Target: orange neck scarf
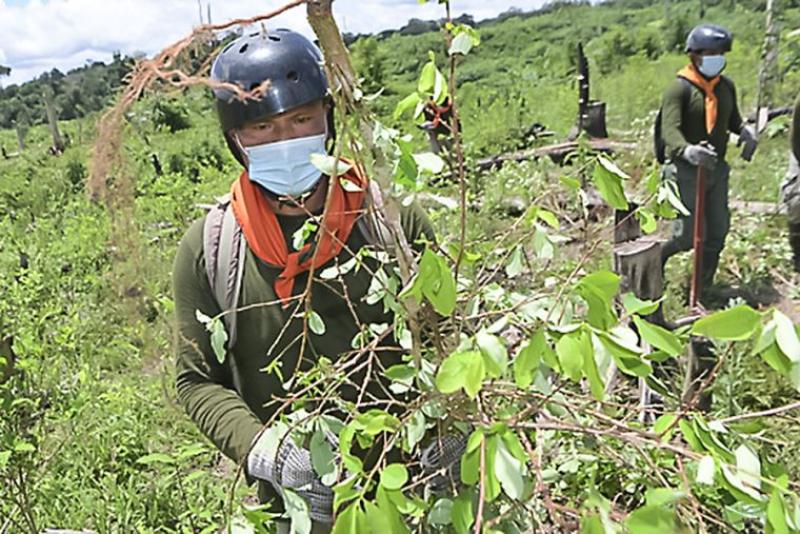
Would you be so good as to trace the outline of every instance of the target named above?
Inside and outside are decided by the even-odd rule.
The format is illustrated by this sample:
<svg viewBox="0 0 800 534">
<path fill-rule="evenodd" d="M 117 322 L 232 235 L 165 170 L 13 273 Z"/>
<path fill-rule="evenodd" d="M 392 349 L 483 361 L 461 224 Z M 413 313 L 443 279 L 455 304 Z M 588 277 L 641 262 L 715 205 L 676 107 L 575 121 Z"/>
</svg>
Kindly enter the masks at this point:
<svg viewBox="0 0 800 534">
<path fill-rule="evenodd" d="M 692 63 L 679 71 L 678 76 L 682 77 L 698 87 L 705 93 L 705 120 L 707 133 L 711 134 L 716 124 L 717 118 L 718 101 L 714 91 L 715 87 L 720 81 L 720 75 L 709 80 L 702 76 Z"/>
<path fill-rule="evenodd" d="M 306 243 L 300 251 L 290 253 L 276 215 L 271 208 L 262 190 L 251 180 L 245 170 L 231 188 L 231 205 L 248 245 L 259 258 L 268 263 L 283 268 L 275 283 L 276 294 L 285 307 L 292 294 L 295 277 L 300 273 L 325 264 L 340 253 L 350 234 L 357 218 L 363 210 L 363 204 L 369 180 L 354 168 L 330 182 L 331 193 L 330 205 L 323 215 L 322 226 L 317 232 L 316 251 L 312 249 L 313 243 Z M 357 185 L 361 191 L 346 192 L 339 181 L 345 179 Z"/>
</svg>

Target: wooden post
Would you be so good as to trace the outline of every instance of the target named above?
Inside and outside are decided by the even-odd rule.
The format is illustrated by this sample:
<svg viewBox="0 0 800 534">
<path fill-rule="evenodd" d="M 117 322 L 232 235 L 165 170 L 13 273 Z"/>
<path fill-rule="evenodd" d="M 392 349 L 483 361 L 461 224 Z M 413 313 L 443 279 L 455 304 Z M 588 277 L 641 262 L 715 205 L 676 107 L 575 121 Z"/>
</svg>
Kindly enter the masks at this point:
<svg viewBox="0 0 800 534">
<path fill-rule="evenodd" d="M 51 149 L 54 155 L 58 155 L 64 152 L 64 142 L 58 127 L 57 116 L 52 101 L 52 92 L 47 90 L 43 93 L 43 97 L 49 128 L 53 139 L 53 143 Z"/>
<path fill-rule="evenodd" d="M 16 121 L 14 123 L 17 139 L 19 151 L 21 154 L 25 148 L 25 140 L 24 142 L 25 135 L 27 128 L 23 125 Z"/>
<path fill-rule="evenodd" d="M 606 123 L 606 103 L 599 101 L 590 100 L 590 81 L 588 61 L 584 53 L 582 43 L 578 43 L 577 47 L 579 95 L 578 104 L 579 109 L 577 121 L 568 138 L 572 140 L 577 138 L 583 130 L 591 138 L 608 138 Z"/>
</svg>

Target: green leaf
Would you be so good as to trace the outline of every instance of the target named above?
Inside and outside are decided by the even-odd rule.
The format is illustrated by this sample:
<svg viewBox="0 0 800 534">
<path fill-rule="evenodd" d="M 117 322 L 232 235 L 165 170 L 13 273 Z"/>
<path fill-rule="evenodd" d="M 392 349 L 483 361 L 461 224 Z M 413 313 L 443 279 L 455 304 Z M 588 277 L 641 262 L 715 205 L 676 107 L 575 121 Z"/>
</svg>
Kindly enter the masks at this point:
<svg viewBox="0 0 800 534">
<path fill-rule="evenodd" d="M 496 459 L 500 438 L 496 435 L 491 435 L 486 440 L 486 448 L 484 482 L 487 501 L 492 502 L 501 494 L 501 485 L 496 472 Z"/>
<path fill-rule="evenodd" d="M 686 493 L 669 488 L 650 488 L 646 490 L 645 501 L 648 506 L 661 506 L 670 505 L 687 496 Z"/>
<path fill-rule="evenodd" d="M 410 94 L 401 100 L 397 105 L 394 111 L 393 116 L 395 120 L 399 119 L 404 113 L 410 109 L 414 109 L 421 101 L 420 97 L 418 93 L 415 92 Z"/>
<path fill-rule="evenodd" d="M 515 382 L 520 388 L 527 389 L 533 382 L 533 377 L 539 367 L 541 356 L 545 349 L 546 341 L 543 331 L 539 330 L 520 351 L 514 360 L 513 365 Z"/>
<path fill-rule="evenodd" d="M 283 500 L 286 511 L 289 516 L 291 521 L 290 530 L 291 534 L 310 534 L 312 525 L 309 513 L 309 506 L 305 499 L 291 489 L 284 488 L 283 493 Z"/>
<path fill-rule="evenodd" d="M 738 479 L 751 490 L 751 494 L 758 499 L 762 496 L 758 492 L 761 488 L 761 468 L 759 458 L 750 448 L 745 445 L 740 445 L 735 452 Z"/>
<path fill-rule="evenodd" d="M 143 456 L 137 459 L 136 463 L 144 465 L 159 464 L 164 464 L 171 465 L 176 463 L 176 459 L 166 454 L 162 453 L 152 453 Z"/>
<path fill-rule="evenodd" d="M 560 366 L 566 376 L 574 381 L 578 381 L 581 377 L 583 361 L 582 349 L 580 339 L 580 334 L 565 334 L 560 338 L 556 344 L 556 351 Z"/>
<path fill-rule="evenodd" d="M 437 389 L 443 393 L 451 393 L 463 388 L 469 397 L 473 398 L 480 389 L 486 373 L 484 365 L 484 358 L 481 352 L 475 351 L 465 351 L 454 353 L 446 358 L 442 363 L 435 379 Z"/>
<path fill-rule="evenodd" d="M 659 305 L 659 301 L 644 300 L 644 301 L 637 298 L 634 293 L 629 292 L 622 295 L 622 303 L 628 315 L 638 314 L 647 315 L 654 313 L 657 309 Z"/>
<path fill-rule="evenodd" d="M 450 55 L 460 54 L 465 55 L 469 53 L 473 46 L 473 42 L 469 35 L 465 31 L 455 36 L 451 43 L 448 53 Z"/>
<path fill-rule="evenodd" d="M 439 256 L 427 247 L 420 260 L 418 273 L 411 283 L 400 293 L 400 299 L 412 295 L 418 297 L 423 296 L 430 301 L 437 313 L 443 316 L 449 316 L 455 308 L 456 300 L 456 287 L 452 272 L 445 259 Z"/>
<path fill-rule="evenodd" d="M 600 155 L 597 160 L 593 174 L 593 180 L 602 198 L 613 208 L 623 210 L 627 210 L 629 207 L 622 185 L 622 180 L 627 179 L 627 175 L 623 172 L 610 160 L 604 156 Z"/>
<path fill-rule="evenodd" d="M 416 444 L 420 442 L 424 436 L 426 425 L 426 421 L 425 416 L 421 410 L 417 410 L 413 414 L 408 422 L 405 426 L 404 429 L 406 433 L 406 446 L 408 451 L 412 450 Z"/>
<path fill-rule="evenodd" d="M 476 334 L 475 340 L 484 358 L 484 367 L 488 376 L 494 378 L 499 378 L 505 373 L 508 363 L 508 357 L 506 348 L 501 339 L 497 336 L 488 333 L 483 329 Z"/>
<path fill-rule="evenodd" d="M 581 341 L 582 345 L 583 365 L 583 371 L 589 383 L 592 394 L 597 401 L 602 401 L 605 393 L 605 386 L 596 362 L 595 355 L 589 336 L 584 334 Z"/>
<path fill-rule="evenodd" d="M 380 484 L 388 490 L 400 490 L 405 485 L 408 480 L 408 473 L 404 465 L 396 463 L 388 465 L 381 473 L 380 478 Z"/>
<path fill-rule="evenodd" d="M 13 451 L 7 450 L 3 451 L 0 451 L 0 470 L 4 469 L 7 466 L 11 456 L 12 452 Z"/>
<path fill-rule="evenodd" d="M 641 359 L 641 355 L 635 352 L 630 348 L 625 345 L 623 341 L 604 332 L 599 332 L 597 337 L 602 345 L 609 353 L 616 363 L 620 371 L 629 375 L 641 377 L 646 377 L 653 371 L 649 364 Z"/>
<path fill-rule="evenodd" d="M 428 523 L 431 525 L 444 526 L 452 523 L 452 511 L 453 501 L 447 498 L 440 498 L 433 505 L 428 515 Z"/>
<path fill-rule="evenodd" d="M 428 174 L 437 175 L 442 172 L 445 166 L 445 160 L 436 154 L 431 152 L 426 152 L 424 153 L 413 154 L 413 157 L 417 166 L 420 171 L 428 173 Z"/>
<path fill-rule="evenodd" d="M 794 325 L 788 317 L 775 308 L 773 317 L 776 327 L 775 333 L 776 341 L 782 353 L 786 355 L 788 359 L 795 363 L 800 362 L 800 340 Z"/>
<path fill-rule="evenodd" d="M 698 452 L 705 452 L 705 448 L 698 438 L 692 424 L 684 418 L 679 421 L 679 427 L 685 440 L 690 446 L 693 451 Z"/>
<path fill-rule="evenodd" d="M 326 332 L 326 327 L 324 322 L 321 317 L 316 311 L 310 310 L 307 317 L 309 329 L 316 335 L 322 335 Z"/>
<path fill-rule="evenodd" d="M 652 346 L 663 351 L 673 357 L 680 355 L 683 351 L 683 345 L 675 334 L 668 330 L 660 326 L 648 322 L 637 316 L 633 316 L 634 323 L 643 339 Z"/>
<path fill-rule="evenodd" d="M 646 505 L 636 510 L 628 516 L 625 524 L 631 534 L 670 534 L 676 532 L 676 528 L 674 512 L 668 509 L 657 506 Z"/>
<path fill-rule="evenodd" d="M 333 507 L 334 511 L 339 509 L 341 505 L 347 503 L 360 495 L 360 491 L 355 488 L 355 484 L 358 479 L 358 475 L 354 475 L 340 483 L 334 487 L 334 498 Z"/>
<path fill-rule="evenodd" d="M 369 501 L 365 501 L 363 505 L 365 510 L 365 520 L 368 527 L 368 532 L 371 532 L 387 534 L 394 532 L 392 523 L 389 516 L 375 504 Z"/>
<path fill-rule="evenodd" d="M 716 462 L 712 455 L 707 455 L 699 460 L 697 468 L 696 481 L 698 484 L 713 485 L 716 471 Z"/>
<path fill-rule="evenodd" d="M 576 286 L 577 293 L 587 302 L 589 309 L 587 317 L 588 322 L 596 328 L 607 330 L 619 321 L 613 307 L 613 300 L 619 288 L 620 277 L 609 271 L 599 271 L 585 276 Z"/>
<path fill-rule="evenodd" d="M 340 158 L 325 154 L 315 153 L 310 156 L 311 163 L 321 172 L 327 176 L 340 176 L 345 174 L 352 168 L 352 164 L 345 161 Z"/>
<path fill-rule="evenodd" d="M 640 224 L 641 229 L 644 234 L 651 234 L 657 230 L 657 221 L 654 215 L 651 210 L 642 207 L 636 211 L 635 215 L 638 220 Z"/>
<path fill-rule="evenodd" d="M 335 456 L 330 444 L 322 431 L 316 430 L 312 436 L 310 443 L 310 453 L 313 467 L 315 472 L 320 476 L 324 483 L 328 482 L 332 483 L 335 479 L 336 471 Z"/>
<path fill-rule="evenodd" d="M 224 363 L 226 355 L 225 345 L 228 339 L 228 335 L 221 317 L 218 317 L 213 319 L 206 324 L 206 328 L 210 333 L 210 341 L 212 349 L 220 364 Z"/>
<path fill-rule="evenodd" d="M 524 253 L 522 247 L 518 245 L 514 250 L 509 259 L 509 261 L 505 268 L 506 275 L 510 278 L 513 278 L 519 275 L 524 269 Z"/>
<path fill-rule="evenodd" d="M 606 534 L 605 528 L 600 517 L 596 512 L 584 515 L 581 519 L 581 534 Z"/>
<path fill-rule="evenodd" d="M 522 464 L 511 454 L 502 440 L 498 440 L 494 464 L 494 469 L 497 477 L 504 491 L 511 499 L 518 500 L 523 497 L 524 484 L 522 476 Z"/>
<path fill-rule="evenodd" d="M 756 332 L 760 324 L 761 314 L 747 305 L 741 305 L 715 313 L 699 320 L 692 325 L 691 334 L 699 335 L 714 339 L 736 341 L 748 339 Z"/>
<path fill-rule="evenodd" d="M 767 508 L 767 516 L 768 526 L 772 528 L 772 534 L 791 534 L 786 519 L 785 505 L 780 491 L 776 488 L 772 492 Z"/>
<path fill-rule="evenodd" d="M 331 534 L 361 534 L 365 532 L 370 532 L 365 513 L 361 507 L 358 501 L 350 504 L 337 518 Z"/>
<path fill-rule="evenodd" d="M 471 493 L 467 491 L 463 491 L 454 501 L 451 511 L 451 518 L 453 527 L 457 534 L 469 534 L 469 530 L 474 521 Z"/>
</svg>

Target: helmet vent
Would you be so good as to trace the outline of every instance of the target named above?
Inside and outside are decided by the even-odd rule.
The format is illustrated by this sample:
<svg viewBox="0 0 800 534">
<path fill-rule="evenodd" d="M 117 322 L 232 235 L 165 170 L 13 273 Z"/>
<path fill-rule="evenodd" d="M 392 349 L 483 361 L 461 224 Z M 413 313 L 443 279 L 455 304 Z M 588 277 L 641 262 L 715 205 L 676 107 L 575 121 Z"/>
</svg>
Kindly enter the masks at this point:
<svg viewBox="0 0 800 534">
<path fill-rule="evenodd" d="M 299 77 L 297 72 L 295 71 L 289 71 L 287 74 L 287 79 L 293 82 L 297 82 L 299 81 Z"/>
<path fill-rule="evenodd" d="M 245 53 L 249 46 L 249 43 L 245 43 L 239 50 L 240 55 L 241 54 Z"/>
<path fill-rule="evenodd" d="M 278 42 L 282 39 L 280 37 L 273 34 L 271 34 L 267 37 L 272 41 Z"/>
</svg>

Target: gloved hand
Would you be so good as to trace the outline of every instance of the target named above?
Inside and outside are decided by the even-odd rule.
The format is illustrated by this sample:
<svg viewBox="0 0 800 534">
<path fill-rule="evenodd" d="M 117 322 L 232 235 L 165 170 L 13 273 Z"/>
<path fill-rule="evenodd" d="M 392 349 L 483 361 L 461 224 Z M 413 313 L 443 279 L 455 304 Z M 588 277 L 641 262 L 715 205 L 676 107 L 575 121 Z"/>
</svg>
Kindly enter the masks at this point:
<svg viewBox="0 0 800 534">
<path fill-rule="evenodd" d="M 423 473 L 426 477 L 438 472 L 436 476 L 431 477 L 427 487 L 436 492 L 444 491 L 456 484 L 460 479 L 459 473 L 460 469 L 460 460 L 467 447 L 467 438 L 460 434 L 448 434 L 436 438 L 420 452 L 420 463 Z"/>
<path fill-rule="evenodd" d="M 714 148 L 710 145 L 704 142 L 700 144 L 688 145 L 681 151 L 681 157 L 693 165 L 697 166 L 701 166 L 709 170 L 713 169 L 717 162 L 718 156 Z"/>
<path fill-rule="evenodd" d="M 736 146 L 744 145 L 740 155 L 744 160 L 750 162 L 756 150 L 758 143 L 755 130 L 752 126 L 744 126 L 742 129 Z"/>
<path fill-rule="evenodd" d="M 296 445 L 290 437 L 285 435 L 288 430 L 284 427 L 273 427 L 263 432 L 258 436 L 247 458 L 247 471 L 252 476 L 270 482 L 280 494 L 284 488 L 291 489 L 307 501 L 312 520 L 328 524 L 332 523 L 333 492 L 332 488 L 323 484 L 313 468 L 310 452 Z"/>
</svg>

